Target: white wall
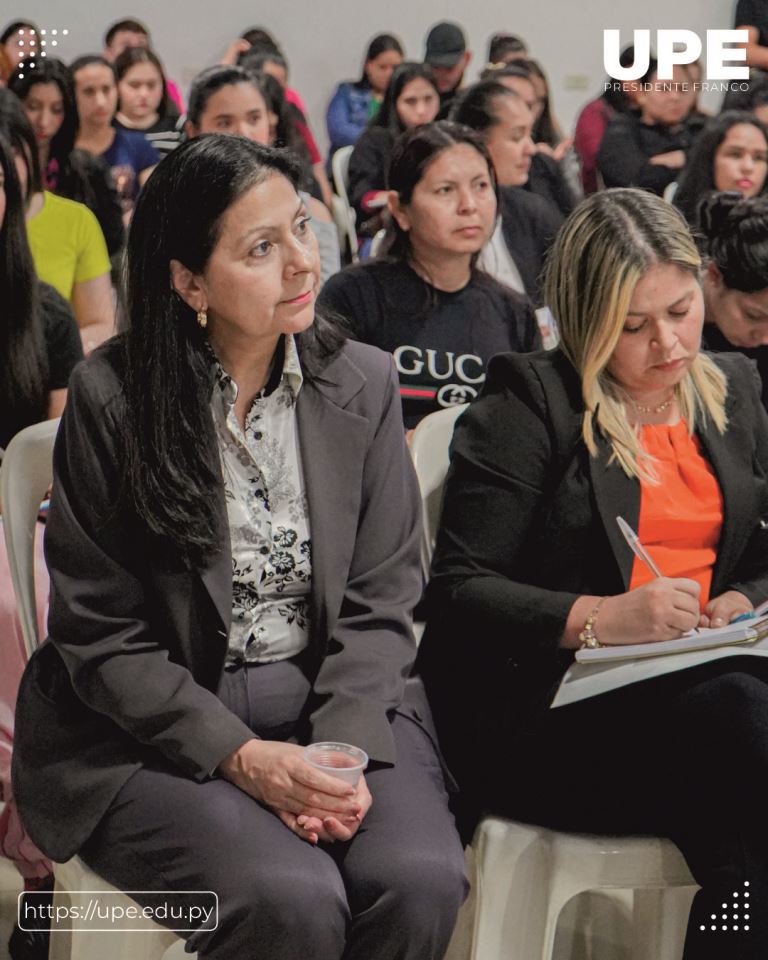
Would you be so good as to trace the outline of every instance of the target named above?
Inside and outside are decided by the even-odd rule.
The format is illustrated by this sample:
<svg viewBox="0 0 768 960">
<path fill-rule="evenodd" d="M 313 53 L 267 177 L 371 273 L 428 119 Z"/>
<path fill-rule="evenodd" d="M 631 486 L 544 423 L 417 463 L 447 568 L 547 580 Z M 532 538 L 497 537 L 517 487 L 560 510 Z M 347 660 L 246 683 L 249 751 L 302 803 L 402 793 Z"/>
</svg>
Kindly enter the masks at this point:
<svg viewBox="0 0 768 960">
<path fill-rule="evenodd" d="M 736 0 L 649 0 L 641 5 L 634 0 L 591 0 L 588 6 L 575 0 L 545 0 L 524 3 L 519 0 L 486 0 L 482 5 L 465 0 L 391 0 L 375 4 L 369 0 L 279 0 L 268 5 L 238 0 L 186 0 L 161 4 L 154 0 L 55 0 L 25 0 L 15 10 L 4 4 L 6 18 L 24 15 L 44 27 L 70 30 L 55 50 L 67 61 L 82 53 L 100 51 L 104 29 L 115 20 L 130 15 L 146 22 L 168 71 L 186 93 L 193 75 L 219 57 L 228 43 L 247 26 L 260 25 L 271 30 L 283 47 L 291 65 L 291 82 L 305 99 L 318 140 L 325 144 L 324 109 L 337 81 L 358 76 L 363 52 L 369 37 L 382 30 L 396 33 L 403 40 L 409 58 L 422 59 L 424 34 L 437 19 L 454 19 L 465 27 L 474 56 L 468 75 L 473 80 L 484 61 L 489 35 L 500 29 L 521 34 L 549 74 L 556 113 L 566 129 L 571 127 L 581 106 L 599 92 L 604 76 L 602 60 L 602 29 L 622 29 L 622 41 L 630 42 L 633 28 L 688 28 L 703 35 L 707 28 L 731 28 Z M 716 95 L 702 98 L 702 105 L 715 110 L 720 98 Z M 579 80 L 583 86 L 569 90 Z"/>
</svg>

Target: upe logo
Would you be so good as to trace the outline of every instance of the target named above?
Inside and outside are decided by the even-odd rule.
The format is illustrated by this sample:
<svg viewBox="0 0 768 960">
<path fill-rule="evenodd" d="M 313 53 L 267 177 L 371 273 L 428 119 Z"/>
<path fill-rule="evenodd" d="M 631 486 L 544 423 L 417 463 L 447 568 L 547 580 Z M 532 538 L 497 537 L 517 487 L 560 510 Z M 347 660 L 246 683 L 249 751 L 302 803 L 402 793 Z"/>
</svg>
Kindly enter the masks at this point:
<svg viewBox="0 0 768 960">
<path fill-rule="evenodd" d="M 746 65 L 740 66 L 725 65 L 729 62 L 746 61 L 746 47 L 732 44 L 747 44 L 748 30 L 722 30 L 710 29 L 706 34 L 707 80 L 749 80 L 749 69 Z M 648 71 L 651 54 L 651 31 L 646 29 L 633 30 L 634 64 L 623 68 L 620 63 L 620 30 L 606 28 L 604 32 L 604 66 L 609 76 L 615 80 L 632 81 L 642 78 Z M 656 31 L 657 37 L 656 47 L 658 64 L 657 79 L 661 81 L 672 81 L 674 65 L 691 64 L 702 55 L 702 40 L 695 32 L 685 29 L 661 29 Z"/>
</svg>

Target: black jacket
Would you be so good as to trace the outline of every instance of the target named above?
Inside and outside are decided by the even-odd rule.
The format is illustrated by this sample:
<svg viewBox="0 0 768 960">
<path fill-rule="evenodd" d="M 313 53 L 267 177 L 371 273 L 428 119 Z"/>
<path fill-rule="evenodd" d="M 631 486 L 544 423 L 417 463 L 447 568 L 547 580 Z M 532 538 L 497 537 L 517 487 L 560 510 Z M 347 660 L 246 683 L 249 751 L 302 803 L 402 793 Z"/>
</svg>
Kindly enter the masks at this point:
<svg viewBox="0 0 768 960">
<path fill-rule="evenodd" d="M 350 158 L 348 173 L 348 194 L 350 203 L 354 209 L 357 217 L 356 226 L 358 234 L 372 236 L 381 227 L 381 218 L 378 213 L 364 211 L 361 206 L 366 193 L 387 189 L 388 171 L 395 137 L 390 131 L 381 127 L 372 127 L 365 130 L 356 143 Z M 373 221 L 368 228 L 363 228 L 368 220 Z"/>
<path fill-rule="evenodd" d="M 610 444 L 600 437 L 598 457 L 590 457 L 581 437 L 583 406 L 578 375 L 562 352 L 556 350 L 526 355 L 504 354 L 490 362 L 485 392 L 457 422 L 428 598 L 428 620 L 418 659 L 446 760 L 464 792 L 481 792 L 484 770 L 498 771 L 500 742 L 510 747 L 549 705 L 574 654 L 559 647 L 571 606 L 579 595 L 617 595 L 629 589 L 633 557 L 615 522 L 618 514 L 637 530 L 641 486 L 610 461 Z M 710 423 L 697 431 L 705 455 L 714 468 L 725 501 L 724 518 L 710 595 L 734 588 L 756 603 L 768 598 L 768 531 L 760 522 L 768 518 L 768 424 L 752 364 L 741 355 L 713 355 L 728 379 L 727 428 L 723 435 Z"/>
<path fill-rule="evenodd" d="M 645 124 L 636 113 L 617 115 L 610 120 L 598 153 L 598 167 L 606 187 L 638 187 L 662 195 L 666 187 L 678 177 L 682 170 L 649 162 L 651 157 L 667 152 L 680 150 L 687 153 L 702 128 L 704 120 L 701 115 L 695 114 L 684 122 L 673 127 L 661 124 Z"/>
<path fill-rule="evenodd" d="M 500 191 L 499 209 L 502 220 L 502 231 L 506 245 L 519 271 L 527 294 L 536 306 L 541 304 L 540 277 L 546 255 L 564 218 L 556 208 L 541 197 L 517 187 L 502 187 Z"/>
<path fill-rule="evenodd" d="M 561 213 L 562 217 L 568 216 L 576 206 L 578 199 L 567 181 L 560 165 L 554 158 L 542 153 L 538 153 L 532 156 L 528 179 L 524 187 L 526 191 L 543 199 L 552 205 Z"/>
</svg>

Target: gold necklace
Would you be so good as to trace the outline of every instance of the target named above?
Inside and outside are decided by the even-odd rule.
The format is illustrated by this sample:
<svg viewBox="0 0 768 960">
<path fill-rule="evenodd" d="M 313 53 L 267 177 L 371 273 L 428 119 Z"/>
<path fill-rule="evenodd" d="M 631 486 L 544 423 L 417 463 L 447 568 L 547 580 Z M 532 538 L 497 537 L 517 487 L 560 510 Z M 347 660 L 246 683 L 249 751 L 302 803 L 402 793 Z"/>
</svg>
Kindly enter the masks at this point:
<svg viewBox="0 0 768 960">
<path fill-rule="evenodd" d="M 651 406 L 641 405 L 632 399 L 631 401 L 636 410 L 641 413 L 660 414 L 669 408 L 675 401 L 675 396 L 673 393 L 668 399 L 656 406 Z"/>
</svg>

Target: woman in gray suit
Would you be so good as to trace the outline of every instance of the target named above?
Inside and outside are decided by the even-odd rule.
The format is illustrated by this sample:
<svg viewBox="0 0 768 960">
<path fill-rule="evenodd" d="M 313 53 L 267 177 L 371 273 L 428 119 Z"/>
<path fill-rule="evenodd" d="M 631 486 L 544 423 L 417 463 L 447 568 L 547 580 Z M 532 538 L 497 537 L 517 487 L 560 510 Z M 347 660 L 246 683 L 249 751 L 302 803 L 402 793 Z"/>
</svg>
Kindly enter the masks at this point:
<svg viewBox="0 0 768 960">
<path fill-rule="evenodd" d="M 346 340 L 314 311 L 319 259 L 290 159 L 241 138 L 209 136 L 184 144 L 157 168 L 138 201 L 129 239 L 126 330 L 75 372 L 55 452 L 53 498 L 46 541 L 52 586 L 49 638 L 29 663 L 19 697 L 13 788 L 30 834 L 46 854 L 59 861 L 77 853 L 98 873 L 125 890 L 214 890 L 219 898 L 218 926 L 202 925 L 187 938 L 203 958 L 441 958 L 467 883 L 420 682 L 408 681 L 415 652 L 409 615 L 420 593 L 418 492 L 404 442 L 396 380 L 387 355 Z M 352 742 L 370 754 L 369 769 L 355 788 L 311 768 L 302 757 L 302 744 L 327 740 Z"/>
</svg>

